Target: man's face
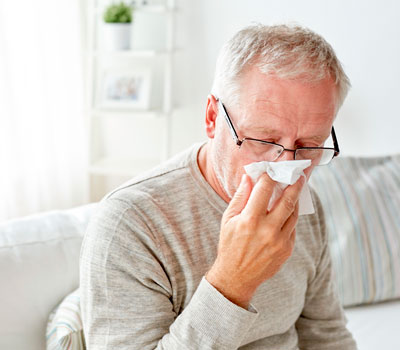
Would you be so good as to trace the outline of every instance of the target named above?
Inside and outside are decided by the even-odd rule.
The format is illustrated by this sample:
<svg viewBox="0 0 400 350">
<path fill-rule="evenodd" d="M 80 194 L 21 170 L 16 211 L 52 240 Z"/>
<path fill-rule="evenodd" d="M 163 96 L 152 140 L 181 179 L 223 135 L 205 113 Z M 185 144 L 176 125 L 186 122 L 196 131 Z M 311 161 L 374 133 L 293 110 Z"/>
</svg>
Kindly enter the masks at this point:
<svg viewBox="0 0 400 350">
<path fill-rule="evenodd" d="M 258 68 L 254 67 L 242 77 L 241 83 L 239 107 L 224 104 L 231 119 L 239 138 L 249 137 L 274 142 L 282 145 L 288 149 L 294 149 L 298 147 L 310 147 L 323 146 L 325 140 L 329 138 L 334 118 L 337 94 L 335 85 L 330 78 L 314 84 L 286 80 L 261 73 Z M 230 199 L 237 189 L 244 170 L 243 166 L 256 161 L 261 161 L 266 159 L 255 159 L 253 154 L 244 146 L 240 150 L 233 140 L 227 124 L 220 112 L 215 123 L 215 134 L 210 143 L 212 163 L 216 176 Z M 284 152 L 277 161 L 288 160 L 293 160 L 293 152 Z M 309 178 L 313 167 L 309 167 L 305 172 Z"/>
</svg>

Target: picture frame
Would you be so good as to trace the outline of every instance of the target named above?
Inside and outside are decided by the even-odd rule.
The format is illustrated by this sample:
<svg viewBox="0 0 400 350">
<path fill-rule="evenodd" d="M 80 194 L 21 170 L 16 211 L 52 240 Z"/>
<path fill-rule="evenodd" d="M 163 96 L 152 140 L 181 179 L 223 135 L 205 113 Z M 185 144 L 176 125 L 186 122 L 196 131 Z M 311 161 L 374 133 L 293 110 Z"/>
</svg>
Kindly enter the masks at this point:
<svg viewBox="0 0 400 350">
<path fill-rule="evenodd" d="M 101 109 L 136 109 L 145 110 L 150 108 L 151 71 L 148 69 L 139 69 L 141 70 L 129 69 L 124 70 L 116 69 L 107 69 L 102 72 L 99 86 L 98 105 Z"/>
</svg>

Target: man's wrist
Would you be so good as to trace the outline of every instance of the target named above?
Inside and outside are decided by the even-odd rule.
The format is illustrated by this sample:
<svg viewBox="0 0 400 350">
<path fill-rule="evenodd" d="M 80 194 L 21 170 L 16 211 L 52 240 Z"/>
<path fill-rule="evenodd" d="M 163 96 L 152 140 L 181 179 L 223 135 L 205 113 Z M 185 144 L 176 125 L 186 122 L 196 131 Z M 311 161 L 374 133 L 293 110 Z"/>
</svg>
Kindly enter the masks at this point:
<svg viewBox="0 0 400 350">
<path fill-rule="evenodd" d="M 247 310 L 251 299 L 254 292 L 250 291 L 245 291 L 244 289 L 238 290 L 238 286 L 232 282 L 222 278 L 220 274 L 211 269 L 205 275 L 206 280 L 226 298 L 233 303 Z"/>
</svg>

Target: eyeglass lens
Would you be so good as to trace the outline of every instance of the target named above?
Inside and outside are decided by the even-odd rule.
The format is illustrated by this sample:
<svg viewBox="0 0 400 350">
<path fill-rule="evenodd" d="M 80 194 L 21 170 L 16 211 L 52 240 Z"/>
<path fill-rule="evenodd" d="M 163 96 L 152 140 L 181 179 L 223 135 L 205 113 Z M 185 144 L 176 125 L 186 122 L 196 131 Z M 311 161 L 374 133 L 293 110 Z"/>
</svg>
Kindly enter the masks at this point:
<svg viewBox="0 0 400 350">
<path fill-rule="evenodd" d="M 242 144 L 241 149 L 246 152 L 248 157 L 255 161 L 260 161 L 264 160 L 269 161 L 275 161 L 282 154 L 284 150 L 281 146 L 277 145 L 264 143 L 256 140 L 244 139 Z M 295 153 L 295 159 L 300 160 L 311 160 L 314 165 L 321 165 L 328 164 L 334 155 L 334 149 L 298 149 Z"/>
</svg>

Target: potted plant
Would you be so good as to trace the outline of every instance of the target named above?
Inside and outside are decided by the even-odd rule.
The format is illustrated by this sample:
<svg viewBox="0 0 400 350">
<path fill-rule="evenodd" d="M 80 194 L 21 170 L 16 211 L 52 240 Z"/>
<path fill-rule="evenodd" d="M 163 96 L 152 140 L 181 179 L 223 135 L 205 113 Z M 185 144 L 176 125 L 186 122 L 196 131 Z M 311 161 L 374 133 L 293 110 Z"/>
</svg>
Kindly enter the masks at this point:
<svg viewBox="0 0 400 350">
<path fill-rule="evenodd" d="M 125 50 L 130 48 L 131 27 L 132 19 L 133 12 L 131 7 L 123 2 L 111 4 L 106 8 L 103 15 L 104 25 L 104 36 L 105 48 L 108 50 Z"/>
</svg>

